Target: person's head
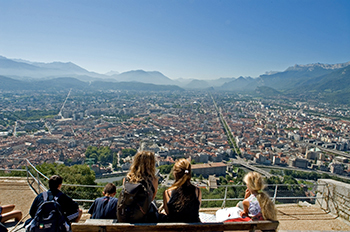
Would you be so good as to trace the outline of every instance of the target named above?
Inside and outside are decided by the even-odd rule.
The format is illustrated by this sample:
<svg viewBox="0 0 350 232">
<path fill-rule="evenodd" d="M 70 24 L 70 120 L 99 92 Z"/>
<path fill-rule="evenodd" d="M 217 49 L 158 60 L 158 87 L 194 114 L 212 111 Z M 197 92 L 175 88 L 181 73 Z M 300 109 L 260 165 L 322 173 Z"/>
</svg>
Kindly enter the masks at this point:
<svg viewBox="0 0 350 232">
<path fill-rule="evenodd" d="M 60 189 L 61 185 L 63 181 L 63 178 L 61 176 L 57 175 L 54 175 L 50 177 L 49 182 L 49 189 L 51 190 L 55 190 Z"/>
<path fill-rule="evenodd" d="M 249 190 L 252 191 L 258 191 L 263 189 L 264 188 L 264 184 L 262 176 L 259 173 L 255 172 L 249 172 L 249 173 L 245 175 L 243 180 L 246 184 Z"/>
<path fill-rule="evenodd" d="M 174 189 L 180 187 L 186 183 L 190 182 L 191 178 L 191 165 L 189 161 L 183 158 L 176 161 L 172 171 L 175 181 L 173 185 L 172 184 L 171 189 Z"/>
<path fill-rule="evenodd" d="M 104 187 L 103 194 L 103 195 L 108 196 L 114 196 L 116 193 L 116 187 L 113 183 L 109 183 Z"/>
<path fill-rule="evenodd" d="M 131 183 L 132 182 L 139 182 L 142 180 L 148 180 L 146 179 L 152 180 L 156 178 L 155 175 L 156 168 L 155 167 L 155 156 L 153 152 L 149 151 L 139 151 L 134 157 L 132 165 L 131 165 L 129 173 L 128 172 L 127 176 Z"/>
<path fill-rule="evenodd" d="M 249 191 L 255 194 L 261 208 L 261 211 L 264 219 L 269 220 L 277 220 L 277 211 L 274 204 L 266 193 L 262 191 L 265 186 L 264 183 L 262 176 L 259 173 L 255 172 L 249 172 L 249 173 L 245 175 L 243 180 L 246 184 Z"/>
</svg>

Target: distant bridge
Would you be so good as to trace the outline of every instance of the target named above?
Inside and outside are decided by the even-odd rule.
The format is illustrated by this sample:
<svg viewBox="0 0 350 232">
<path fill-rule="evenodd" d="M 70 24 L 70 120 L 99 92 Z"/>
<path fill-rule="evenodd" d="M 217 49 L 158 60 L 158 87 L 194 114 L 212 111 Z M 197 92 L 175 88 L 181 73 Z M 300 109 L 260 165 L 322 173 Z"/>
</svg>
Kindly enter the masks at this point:
<svg viewBox="0 0 350 232">
<path fill-rule="evenodd" d="M 240 165 L 248 169 L 259 173 L 268 178 L 275 176 L 270 173 L 264 170 L 259 168 L 252 165 L 247 164 L 245 161 L 237 160 L 235 160 L 232 162 Z"/>
</svg>

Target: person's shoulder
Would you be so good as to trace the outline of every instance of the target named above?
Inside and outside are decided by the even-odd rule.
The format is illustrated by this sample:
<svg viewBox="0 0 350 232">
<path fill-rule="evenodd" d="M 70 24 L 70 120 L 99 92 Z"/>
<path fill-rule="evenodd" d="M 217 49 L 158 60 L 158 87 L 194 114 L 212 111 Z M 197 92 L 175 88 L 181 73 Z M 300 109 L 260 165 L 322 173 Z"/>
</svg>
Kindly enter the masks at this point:
<svg viewBox="0 0 350 232">
<path fill-rule="evenodd" d="M 58 196 L 58 201 L 61 202 L 70 202 L 74 200 L 71 198 L 71 197 L 60 191 L 56 196 Z"/>
<path fill-rule="evenodd" d="M 35 198 L 36 201 L 40 201 L 43 200 L 43 192 L 41 193 L 39 193 Z"/>
<path fill-rule="evenodd" d="M 118 198 L 112 197 L 110 199 L 111 202 L 117 204 L 118 202 Z"/>
</svg>

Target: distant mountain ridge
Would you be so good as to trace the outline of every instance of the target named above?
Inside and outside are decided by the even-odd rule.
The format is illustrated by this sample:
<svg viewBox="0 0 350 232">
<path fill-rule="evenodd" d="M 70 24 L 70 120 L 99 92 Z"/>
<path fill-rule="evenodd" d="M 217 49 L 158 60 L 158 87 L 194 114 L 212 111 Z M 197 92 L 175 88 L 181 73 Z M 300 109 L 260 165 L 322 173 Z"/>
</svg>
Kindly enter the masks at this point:
<svg viewBox="0 0 350 232">
<path fill-rule="evenodd" d="M 48 79 L 42 79 L 26 81 L 24 80 L 18 80 L 3 76 L 0 76 L 0 91 L 36 90 L 40 90 L 51 91 L 55 90 L 58 91 L 60 90 L 75 89 L 87 91 L 114 90 L 126 90 L 149 91 L 183 91 L 183 89 L 177 86 L 171 85 L 156 85 L 147 83 L 135 82 L 115 82 L 103 81 L 99 80 L 90 82 L 86 82 L 70 77 L 64 77 Z"/>
<path fill-rule="evenodd" d="M 350 93 L 348 70 L 350 66 L 350 62 L 335 64 L 324 64 L 320 63 L 308 64 L 297 64 L 288 68 L 284 71 L 279 72 L 271 71 L 261 75 L 256 78 L 248 77 L 223 77 L 209 80 L 187 79 L 180 79 L 173 80 L 167 77 L 160 72 L 156 71 L 133 70 L 121 73 L 114 71 L 105 74 L 101 74 L 89 71 L 71 62 L 60 62 L 44 63 L 27 61 L 19 59 L 9 59 L 0 55 L 0 69 L 1 83 L 8 85 L 15 84 L 15 80 L 26 81 L 27 87 L 33 88 L 32 83 L 47 85 L 44 80 L 52 80 L 52 83 L 57 83 L 62 89 L 65 85 L 64 82 L 72 82 L 72 87 L 80 81 L 79 85 L 85 88 L 85 83 L 98 84 L 106 88 L 111 87 L 120 89 L 123 86 L 128 89 L 131 85 L 125 83 L 132 83 L 136 86 L 154 89 L 156 87 L 150 85 L 166 85 L 171 86 L 167 89 L 183 89 L 189 89 L 243 92 L 247 91 L 251 92 L 268 93 L 275 95 L 297 93 L 316 92 L 336 95 L 335 91 L 341 92 L 349 90 Z M 134 83 L 150 84 L 145 87 L 147 85 L 136 84 Z M 13 90 L 19 88 L 12 86 Z M 22 85 L 20 81 L 17 85 Z M 107 85 L 102 83 L 110 83 Z"/>
<path fill-rule="evenodd" d="M 155 84 L 166 85 L 175 85 L 174 81 L 165 76 L 161 73 L 157 71 L 151 71 L 147 72 L 143 70 L 131 70 L 133 71 L 124 72 L 116 75 L 112 75 L 112 77 L 116 79 L 118 81 L 127 81 L 138 82 Z"/>
<path fill-rule="evenodd" d="M 160 85 L 177 85 L 174 81 L 157 71 L 151 71 L 149 72 L 141 70 L 137 70 L 120 73 L 115 71 L 104 74 L 100 74 L 88 71 L 85 69 L 71 62 L 55 62 L 49 63 L 33 62 L 20 59 L 9 59 L 0 55 L 0 75 L 1 75 L 21 80 L 36 79 L 46 79 L 62 77 L 71 77 L 76 78 L 82 81 L 90 81 L 105 80 L 119 82 L 139 82 Z"/>
<path fill-rule="evenodd" d="M 350 62 L 346 62 L 348 63 L 332 64 L 326 64 L 318 63 L 302 65 L 297 65 L 297 64 L 291 67 L 287 68 L 286 72 L 287 71 L 295 70 L 299 70 L 308 69 L 310 71 L 312 71 L 315 67 L 319 67 L 325 69 L 338 69 L 343 68 L 350 65 Z"/>
</svg>

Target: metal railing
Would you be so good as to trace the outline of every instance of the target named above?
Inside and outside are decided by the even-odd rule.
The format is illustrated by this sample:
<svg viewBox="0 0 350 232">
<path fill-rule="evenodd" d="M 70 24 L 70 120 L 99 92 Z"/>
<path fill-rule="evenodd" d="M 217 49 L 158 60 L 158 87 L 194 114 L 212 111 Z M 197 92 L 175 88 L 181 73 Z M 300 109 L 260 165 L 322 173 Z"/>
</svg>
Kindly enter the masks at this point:
<svg viewBox="0 0 350 232">
<path fill-rule="evenodd" d="M 302 185 L 298 184 L 294 185 L 283 184 L 267 185 L 265 190 L 274 202 L 277 203 L 296 202 L 296 200 L 304 200 L 312 203 L 323 198 L 321 197 L 317 197 L 316 194 L 319 184 L 316 183 L 311 185 Z M 10 172 L 15 171 L 26 172 L 26 176 L 28 184 L 33 190 L 37 194 L 48 190 L 48 182 L 49 178 L 39 171 L 28 159 L 20 158 L 8 158 L 0 157 L 0 171 Z M 100 197 L 104 186 L 98 185 L 90 185 L 68 184 L 62 184 L 62 191 L 68 195 L 72 196 L 75 201 L 83 203 L 91 203 L 98 197 Z M 202 198 L 202 202 L 222 202 L 221 207 L 226 207 L 227 203 L 233 201 L 237 202 L 243 200 L 243 197 L 229 197 L 228 191 L 230 188 L 237 189 L 244 193 L 245 185 L 218 185 L 217 188 L 225 188 L 224 193 L 222 198 Z M 9 162 L 11 159 L 18 165 L 22 165 L 23 169 L 1 168 L 1 161 Z M 313 194 L 313 196 L 305 196 L 294 194 L 293 190 L 300 191 L 301 188 L 308 188 Z M 157 203 L 161 203 L 163 199 L 157 199 Z M 86 192 L 94 192 L 91 194 L 86 195 Z M 90 188 L 94 188 L 94 191 L 89 191 Z M 207 191 L 215 191 L 215 189 L 210 189 Z M 88 199 L 82 197 L 88 195 Z M 122 189 L 120 185 L 117 189 Z M 99 187 L 99 191 L 95 190 Z"/>
</svg>

